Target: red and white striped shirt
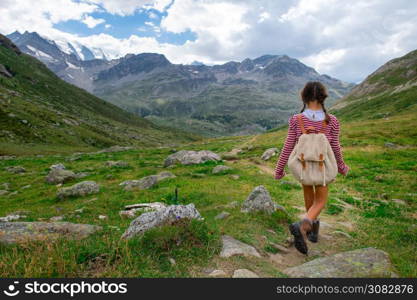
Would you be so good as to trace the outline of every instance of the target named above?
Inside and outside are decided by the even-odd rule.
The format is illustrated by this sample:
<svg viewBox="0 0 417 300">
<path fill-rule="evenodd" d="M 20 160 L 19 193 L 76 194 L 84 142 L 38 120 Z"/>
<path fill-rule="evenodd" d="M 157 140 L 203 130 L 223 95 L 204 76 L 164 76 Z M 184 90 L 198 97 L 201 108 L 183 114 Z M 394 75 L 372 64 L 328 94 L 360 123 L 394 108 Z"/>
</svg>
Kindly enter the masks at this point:
<svg viewBox="0 0 417 300">
<path fill-rule="evenodd" d="M 290 155 L 302 133 L 297 118 L 298 114 L 289 118 L 288 124 L 289 122 L 288 134 L 276 165 L 275 172 L 275 179 L 280 179 L 285 176 L 284 168 L 288 161 Z M 349 170 L 349 167 L 344 163 L 342 151 L 339 140 L 340 124 L 335 115 L 329 114 L 330 119 L 329 123 L 324 132 L 333 150 L 338 166 L 338 172 L 345 176 Z M 322 131 L 323 121 L 313 121 L 301 114 L 305 128 L 313 126 L 317 133 Z"/>
</svg>

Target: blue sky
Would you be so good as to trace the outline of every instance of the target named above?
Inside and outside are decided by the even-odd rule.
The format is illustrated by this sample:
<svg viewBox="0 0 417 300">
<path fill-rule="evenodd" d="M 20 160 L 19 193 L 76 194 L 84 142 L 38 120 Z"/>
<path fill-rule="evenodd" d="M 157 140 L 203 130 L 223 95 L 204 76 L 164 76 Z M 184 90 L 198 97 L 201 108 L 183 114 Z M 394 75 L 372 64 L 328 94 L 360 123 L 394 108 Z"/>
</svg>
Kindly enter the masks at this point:
<svg viewBox="0 0 417 300">
<path fill-rule="evenodd" d="M 417 48 L 417 2 L 406 0 L 354 0 L 350 1 L 330 0 L 158 0 L 40 0 L 35 2 L 26 0 L 0 0 L 0 32 L 6 35 L 14 31 L 35 31 L 48 38 L 63 43 L 69 42 L 103 50 L 108 58 L 117 58 L 130 53 L 155 52 L 163 54 L 173 63 L 188 63 L 199 61 L 209 64 L 218 64 L 233 60 L 241 61 L 247 58 L 255 58 L 265 54 L 284 54 L 293 57 L 314 68 L 320 73 L 351 82 L 359 82 L 389 60 L 403 55 Z"/>
<path fill-rule="evenodd" d="M 94 18 L 105 20 L 105 21 L 91 28 L 80 20 L 70 20 L 54 24 L 54 28 L 61 31 L 86 37 L 97 34 L 104 33 L 111 35 L 119 39 L 127 39 L 132 35 L 136 35 L 142 37 L 154 37 L 158 42 L 179 45 L 184 44 L 187 40 L 194 41 L 197 35 L 189 30 L 177 34 L 158 29 L 160 28 L 160 20 L 168 14 L 166 12 L 162 12 L 152 9 L 148 10 L 138 9 L 131 15 L 123 16 L 102 12 L 92 13 L 88 15 Z"/>
</svg>

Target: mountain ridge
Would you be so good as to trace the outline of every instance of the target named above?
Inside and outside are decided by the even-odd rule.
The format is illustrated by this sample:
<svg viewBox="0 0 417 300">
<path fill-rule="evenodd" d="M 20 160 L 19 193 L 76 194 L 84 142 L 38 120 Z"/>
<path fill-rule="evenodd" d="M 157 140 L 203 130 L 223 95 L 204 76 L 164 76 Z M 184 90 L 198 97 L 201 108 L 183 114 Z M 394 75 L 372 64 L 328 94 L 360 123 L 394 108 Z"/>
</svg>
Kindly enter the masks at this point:
<svg viewBox="0 0 417 300">
<path fill-rule="evenodd" d="M 101 59 L 81 60 L 74 54 L 47 52 L 51 47 L 49 43 L 43 48 L 38 43 L 36 48 L 33 44 L 40 39 L 35 34 L 35 42 L 22 40 L 18 45 L 22 51 L 40 59 L 61 78 L 102 98 L 126 110 L 164 126 L 173 126 L 180 129 L 207 136 L 217 136 L 260 133 L 286 123 L 288 116 L 300 108 L 299 91 L 307 80 L 319 80 L 328 87 L 330 96 L 328 101 L 329 106 L 337 99 L 349 92 L 353 85 L 328 76 L 320 74 L 310 67 L 297 60 L 286 55 L 277 55 L 267 54 L 253 59 L 247 58 L 241 61 L 232 61 L 222 64 L 209 66 L 201 63 L 185 64 L 172 64 L 163 54 L 153 53 L 127 54 L 123 57 L 107 61 Z M 55 61 L 42 54 L 42 50 L 52 57 Z"/>
</svg>

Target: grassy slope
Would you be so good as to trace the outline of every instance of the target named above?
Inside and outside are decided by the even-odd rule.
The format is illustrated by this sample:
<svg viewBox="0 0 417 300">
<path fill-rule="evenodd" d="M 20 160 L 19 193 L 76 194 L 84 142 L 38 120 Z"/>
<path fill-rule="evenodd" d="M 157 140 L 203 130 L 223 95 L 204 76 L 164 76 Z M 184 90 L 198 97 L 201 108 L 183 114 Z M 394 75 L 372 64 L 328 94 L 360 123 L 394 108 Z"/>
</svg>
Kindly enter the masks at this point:
<svg viewBox="0 0 417 300">
<path fill-rule="evenodd" d="M 33 147 L 38 147 L 38 152 L 43 152 L 47 147 L 51 152 L 64 150 L 71 151 L 105 147 L 117 144 L 130 144 L 144 146 L 164 144 L 191 140 L 197 138 L 192 135 L 157 126 L 142 118 L 137 117 L 82 90 L 61 80 L 37 60 L 27 55 L 18 55 L 10 50 L 0 46 L 0 63 L 6 66 L 14 75 L 11 79 L 0 75 L 0 154 L 33 153 Z"/>
<path fill-rule="evenodd" d="M 127 152 L 87 155 L 76 161 L 66 163 L 64 157 L 50 156 L 42 158 L 30 157 L 7 161 L 0 161 L 0 182 L 10 182 L 12 191 L 19 190 L 17 195 L 1 196 L 0 215 L 24 210 L 29 220 L 46 219 L 58 215 L 64 215 L 67 221 L 104 225 L 104 231 L 91 238 L 78 242 L 62 241 L 46 245 L 42 243 L 20 247 L 0 248 L 0 277 L 37 276 L 143 276 L 159 277 L 180 276 L 202 276 L 203 267 L 218 267 L 228 270 L 244 267 L 252 270 L 263 276 L 282 276 L 282 268 L 266 259 L 271 250 L 270 243 L 284 243 L 288 236 L 286 228 L 289 221 L 296 219 L 301 212 L 298 208 L 303 206 L 302 191 L 298 186 L 281 184 L 273 179 L 270 173 L 274 166 L 275 158 L 267 163 L 260 162 L 259 158 L 263 151 L 269 147 L 282 145 L 286 132 L 285 128 L 271 133 L 250 137 L 233 137 L 208 140 L 187 145 L 185 149 L 210 149 L 217 152 L 226 152 L 236 147 L 244 148 L 244 152 L 237 155 L 237 161 L 226 162 L 234 168 L 230 173 L 241 175 L 239 180 L 231 179 L 230 174 L 220 175 L 211 175 L 214 164 L 191 166 L 178 166 L 170 170 L 178 177 L 161 183 L 149 190 L 129 192 L 124 191 L 117 185 L 123 180 L 140 178 L 163 170 L 161 166 L 165 157 L 170 154 L 169 148 L 133 150 Z M 314 248 L 319 253 L 307 258 L 295 257 L 297 264 L 324 255 L 340 251 L 372 246 L 388 252 L 399 275 L 416 277 L 417 263 L 416 255 L 417 235 L 416 213 L 417 203 L 416 186 L 416 139 L 410 136 L 409 131 L 417 124 L 415 115 L 410 114 L 386 119 L 346 122 L 342 123 L 342 140 L 346 162 L 352 169 L 347 177 L 340 177 L 330 187 L 330 199 L 322 218 L 336 229 L 350 234 L 354 238 L 335 237 L 327 243 L 323 238 Z M 143 238 L 126 243 L 118 239 L 130 222 L 119 217 L 118 212 L 126 204 L 157 201 L 172 202 L 175 187 L 179 188 L 179 203 L 194 203 L 205 219 L 207 226 L 195 223 L 188 233 L 181 226 L 174 230 L 164 229 L 151 233 Z M 99 195 L 72 199 L 59 202 L 55 197 L 57 187 L 44 184 L 44 179 L 49 165 L 62 161 L 72 170 L 93 172 L 86 180 L 95 180 L 101 184 L 102 189 Z M 242 214 L 240 209 L 226 206 L 234 201 L 243 201 L 254 187 L 261 184 L 265 185 L 274 199 L 288 210 L 289 216 L 278 214 L 272 216 Z M 228 259 L 218 259 L 219 234 L 229 234 L 256 247 L 265 256 L 261 259 L 235 257 Z M 108 169 L 103 166 L 105 160 L 127 160 L 132 167 L 119 169 Z M 11 165 L 22 165 L 28 169 L 28 173 L 20 175 L 11 175 L 2 169 Z M 231 216 L 224 220 L 214 220 L 215 215 L 224 210 L 230 212 Z M 402 148 L 394 149 L 383 147 L 386 141 L 397 143 Z M 97 218 L 101 214 L 108 215 L 110 219 L 104 221 Z M 352 209 L 344 209 L 339 203 L 349 203 Z M 173 257 L 178 264 L 172 266 L 169 262 L 168 257 Z M 401 199 L 405 201 L 404 205 L 396 203 L 391 199 Z M 85 208 L 84 213 L 76 214 L 74 209 Z M 352 228 L 343 227 L 339 222 L 352 224 Z M 284 179 L 294 182 L 293 176 L 289 175 Z M 113 180 L 106 177 L 109 173 L 114 175 Z M 29 185 L 28 189 L 21 190 L 22 186 Z M 181 239 L 180 247 L 175 245 Z M 181 237 L 192 236 L 188 240 Z M 241 145 L 254 145 L 249 148 Z M 381 180 L 374 180 L 379 175 Z"/>
</svg>

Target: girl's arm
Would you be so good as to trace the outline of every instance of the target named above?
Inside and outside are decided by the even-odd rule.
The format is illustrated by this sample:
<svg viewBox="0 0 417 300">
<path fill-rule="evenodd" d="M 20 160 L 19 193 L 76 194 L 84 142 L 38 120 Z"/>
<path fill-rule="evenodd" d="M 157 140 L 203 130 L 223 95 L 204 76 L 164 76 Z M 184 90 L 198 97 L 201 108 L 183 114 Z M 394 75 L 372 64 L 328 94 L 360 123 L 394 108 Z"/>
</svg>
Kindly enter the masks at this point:
<svg viewBox="0 0 417 300">
<path fill-rule="evenodd" d="M 285 176 L 285 173 L 284 168 L 288 161 L 290 155 L 296 143 L 296 121 L 294 116 L 289 119 L 288 123 L 289 123 L 288 133 L 285 142 L 284 146 L 281 151 L 280 156 L 277 162 L 275 170 L 275 179 L 279 180 Z"/>
<path fill-rule="evenodd" d="M 339 122 L 335 116 L 332 121 L 332 133 L 333 137 L 331 142 L 330 144 L 334 152 L 338 167 L 338 172 L 343 175 L 346 175 L 349 170 L 349 168 L 345 163 L 343 159 L 342 149 L 341 148 L 339 138 L 340 130 L 340 126 Z"/>
</svg>

